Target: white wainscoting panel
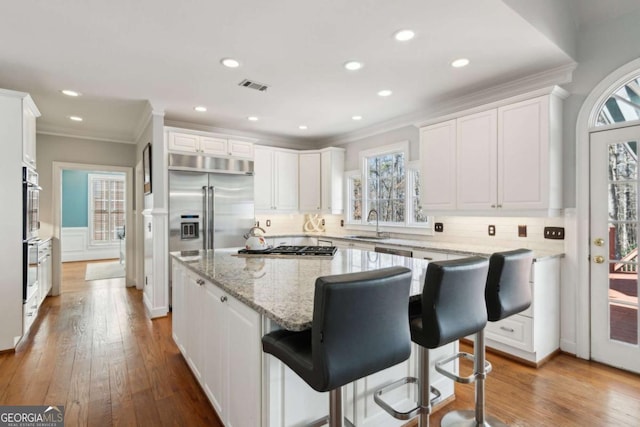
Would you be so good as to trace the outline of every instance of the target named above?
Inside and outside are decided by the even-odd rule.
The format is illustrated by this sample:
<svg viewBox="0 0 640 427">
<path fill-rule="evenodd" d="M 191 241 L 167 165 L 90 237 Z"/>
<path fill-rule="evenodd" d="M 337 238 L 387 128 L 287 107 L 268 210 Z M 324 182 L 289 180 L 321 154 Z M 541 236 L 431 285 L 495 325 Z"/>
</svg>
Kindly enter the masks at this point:
<svg viewBox="0 0 640 427">
<path fill-rule="evenodd" d="M 119 245 L 99 246 L 93 246 L 89 245 L 90 241 L 88 227 L 66 227 L 61 229 L 62 262 L 108 259 L 119 259 L 120 256 Z"/>
</svg>

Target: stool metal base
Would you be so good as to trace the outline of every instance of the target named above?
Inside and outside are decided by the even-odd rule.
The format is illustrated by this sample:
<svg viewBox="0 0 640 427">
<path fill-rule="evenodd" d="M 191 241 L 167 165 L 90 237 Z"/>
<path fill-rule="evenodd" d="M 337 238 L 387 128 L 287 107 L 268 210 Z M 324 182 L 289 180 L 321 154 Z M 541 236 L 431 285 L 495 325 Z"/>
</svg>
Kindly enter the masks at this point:
<svg viewBox="0 0 640 427">
<path fill-rule="evenodd" d="M 489 427 L 507 427 L 509 425 L 492 416 L 485 416 L 485 420 L 483 424 L 478 424 L 476 420 L 476 415 L 474 411 L 470 410 L 461 410 L 457 411 L 453 411 L 446 414 L 441 421 L 441 427 L 474 427 L 478 426 Z"/>
</svg>

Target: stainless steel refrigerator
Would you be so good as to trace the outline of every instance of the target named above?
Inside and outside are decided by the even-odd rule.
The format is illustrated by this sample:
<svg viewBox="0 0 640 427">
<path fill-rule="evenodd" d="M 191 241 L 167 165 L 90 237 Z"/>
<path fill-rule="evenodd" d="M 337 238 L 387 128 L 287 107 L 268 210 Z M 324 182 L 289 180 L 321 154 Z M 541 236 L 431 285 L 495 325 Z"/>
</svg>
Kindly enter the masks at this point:
<svg viewBox="0 0 640 427">
<path fill-rule="evenodd" d="M 255 223 L 254 202 L 254 192 L 253 161 L 211 157 L 170 154 L 169 159 L 169 251 L 184 251 L 244 246 L 244 236 Z"/>
</svg>

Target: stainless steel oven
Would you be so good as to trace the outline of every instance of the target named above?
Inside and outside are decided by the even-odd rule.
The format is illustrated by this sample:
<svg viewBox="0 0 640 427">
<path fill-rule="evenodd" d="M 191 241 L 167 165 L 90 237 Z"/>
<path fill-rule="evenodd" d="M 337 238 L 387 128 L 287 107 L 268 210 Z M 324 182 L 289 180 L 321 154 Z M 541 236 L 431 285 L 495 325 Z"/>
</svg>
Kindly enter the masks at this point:
<svg viewBox="0 0 640 427">
<path fill-rule="evenodd" d="M 40 227 L 39 214 L 39 199 L 41 187 L 38 184 L 38 175 L 36 171 L 27 167 L 23 167 L 23 240 L 27 241 L 38 237 L 38 232 Z"/>
</svg>

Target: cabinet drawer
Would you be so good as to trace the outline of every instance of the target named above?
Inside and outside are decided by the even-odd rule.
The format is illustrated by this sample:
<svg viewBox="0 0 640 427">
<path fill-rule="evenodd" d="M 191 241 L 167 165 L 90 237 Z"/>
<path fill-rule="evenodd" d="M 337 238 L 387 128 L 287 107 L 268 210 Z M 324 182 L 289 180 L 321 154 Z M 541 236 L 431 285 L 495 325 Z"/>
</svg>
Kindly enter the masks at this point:
<svg viewBox="0 0 640 427">
<path fill-rule="evenodd" d="M 486 328 L 486 338 L 528 351 L 533 351 L 533 334 L 532 319 L 521 315 L 515 315 L 497 322 L 488 322 Z"/>
</svg>

